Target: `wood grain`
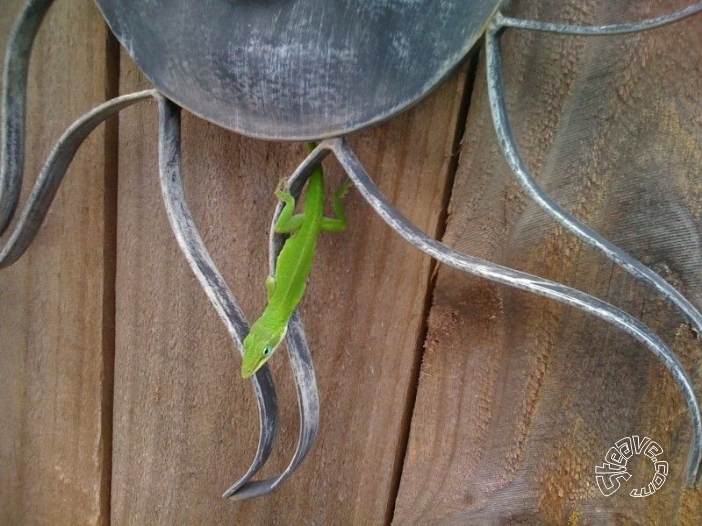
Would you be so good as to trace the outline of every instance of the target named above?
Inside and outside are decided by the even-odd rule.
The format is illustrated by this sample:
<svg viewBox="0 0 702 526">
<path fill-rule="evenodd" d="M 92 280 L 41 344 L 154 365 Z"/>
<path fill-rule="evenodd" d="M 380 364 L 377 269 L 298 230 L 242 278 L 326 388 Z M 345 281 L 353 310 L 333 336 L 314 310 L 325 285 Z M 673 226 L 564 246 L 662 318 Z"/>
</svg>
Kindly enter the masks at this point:
<svg viewBox="0 0 702 526">
<path fill-rule="evenodd" d="M 19 262 L 0 273 L 0 435 L 0 524 L 107 524 L 109 509 L 112 351 L 114 339 L 112 313 L 114 213 L 115 190 L 106 149 L 116 122 L 96 129 L 78 154 L 36 240 Z M 34 48 L 29 83 L 26 174 L 23 195 L 24 200 L 52 146 L 71 122 L 103 100 L 111 89 L 107 66 L 107 32 L 100 16 L 90 0 L 63 0 L 50 9 Z M 4 52 L 11 27 L 24 1 L 10 0 L 0 6 L 0 49 Z"/>
<path fill-rule="evenodd" d="M 157 182 L 155 104 L 145 103 L 127 110 L 116 123 L 99 128 L 77 156 L 45 224 L 28 253 L 0 277 L 0 524 L 383 524 L 647 524 L 699 524 L 702 520 L 702 492 L 683 489 L 683 472 L 691 433 L 688 414 L 676 385 L 648 352 L 623 334 L 577 311 L 441 267 L 434 283 L 433 263 L 398 239 L 353 192 L 346 200 L 351 229 L 342 235 L 323 235 L 302 312 L 316 361 L 323 417 L 317 443 L 302 468 L 273 495 L 243 504 L 221 500 L 220 493 L 247 468 L 257 442 L 258 424 L 250 383 L 240 380 L 238 355 L 179 252 L 168 226 Z M 702 185 L 702 20 L 698 17 L 638 36 L 585 39 L 508 30 L 503 45 L 509 108 L 517 139 L 531 169 L 560 203 L 665 277 L 698 305 L 702 305 Z M 648 323 L 674 347 L 700 390 L 701 344 L 678 315 L 651 292 L 558 227 L 522 195 L 500 155 L 492 128 L 481 66 L 472 97 L 456 180 L 451 180 L 455 129 L 461 129 L 466 74 L 455 77 L 419 106 L 388 123 L 349 138 L 362 161 L 394 203 L 426 232 L 442 234 L 448 192 L 453 183 L 445 241 L 462 251 L 569 284 L 609 300 Z M 184 177 L 189 200 L 205 242 L 252 320 L 263 308 L 268 224 L 274 205 L 272 188 L 302 160 L 304 147 L 246 139 L 186 114 L 184 122 Z M 53 7 L 37 43 L 30 83 L 26 195 L 51 146 L 71 121 L 117 91 L 127 93 L 148 85 L 123 52 L 120 60 L 90 0 L 62 0 Z M 632 459 L 633 479 L 608 499 L 598 491 L 593 472 L 615 440 L 635 434 L 651 437 L 662 445 L 671 470 L 663 488 L 650 498 L 632 499 L 627 493 L 652 478 L 650 463 Z M 681 0 L 672 3 L 538 0 L 511 3 L 511 14 L 543 20 L 600 23 L 642 19 L 687 4 Z M 293 452 L 298 412 L 284 353 L 272 361 L 282 410 L 278 447 L 263 476 L 280 472 Z M 21 0 L 9 0 L 0 7 L 0 46 L 3 50 Z M 325 162 L 333 188 L 342 182 L 338 166 Z"/>
<path fill-rule="evenodd" d="M 441 267 L 433 297 L 428 334 L 394 521 L 398 524 L 699 524 L 702 519 L 701 492 L 683 488 L 684 470 L 692 430 L 680 391 L 648 351 L 622 333 L 570 308 Z M 505 80 L 510 115 L 521 150 L 539 179 L 561 204 L 668 279 L 697 305 L 701 305 L 702 265 L 699 168 L 702 161 L 702 19 L 697 17 L 663 29 L 631 36 L 587 39 L 509 31 L 503 39 Z M 492 128 L 482 65 L 470 108 L 458 172 L 453 191 L 445 241 L 462 251 L 568 284 L 604 298 L 642 319 L 671 344 L 692 376 L 700 396 L 701 345 L 681 318 L 654 294 L 560 228 L 522 194 L 501 157 Z M 617 439 L 636 434 L 653 438 L 662 446 L 671 470 L 664 487 L 651 497 L 636 499 L 627 495 L 631 489 L 646 485 L 653 475 L 652 464 L 632 459 L 632 478 L 617 494 L 605 499 L 596 488 L 594 470 Z M 653 2 L 610 2 L 591 0 L 564 4 L 556 1 L 514 2 L 511 13 L 527 18 L 588 24 L 635 20 L 663 13 Z M 665 12 L 684 6 L 686 1 L 665 4 Z"/>
<path fill-rule="evenodd" d="M 223 501 L 219 494 L 248 467 L 257 442 L 258 420 L 250 385 L 239 377 L 240 359 L 177 248 L 166 219 L 157 182 L 155 106 L 125 110 L 120 123 L 120 174 L 118 244 L 113 511 L 114 524 L 236 523 L 241 524 L 376 524 L 385 522 L 391 513 L 406 434 L 407 405 L 411 400 L 422 337 L 432 261 L 407 246 L 374 216 L 356 194 L 346 197 L 350 228 L 345 234 L 322 236 L 302 313 L 315 359 L 321 402 L 321 427 L 317 442 L 306 462 L 280 490 L 266 498 L 242 503 Z M 184 175 L 186 192 L 202 236 L 251 320 L 263 309 L 268 227 L 275 203 L 272 192 L 281 177 L 289 175 L 305 153 L 302 146 L 251 140 L 187 115 L 184 119 Z M 412 111 L 385 125 L 350 138 L 359 155 L 393 201 L 427 232 L 435 233 L 440 226 L 456 125 L 466 80 L 460 74 Z M 289 460 L 297 433 L 297 408 L 285 355 L 281 352 L 271 362 L 279 387 L 282 412 L 279 447 L 263 474 L 269 476 L 280 471 Z M 147 84 L 123 54 L 121 91 L 127 93 Z M 327 167 L 332 189 L 341 183 L 340 171 L 331 162 Z"/>
</svg>

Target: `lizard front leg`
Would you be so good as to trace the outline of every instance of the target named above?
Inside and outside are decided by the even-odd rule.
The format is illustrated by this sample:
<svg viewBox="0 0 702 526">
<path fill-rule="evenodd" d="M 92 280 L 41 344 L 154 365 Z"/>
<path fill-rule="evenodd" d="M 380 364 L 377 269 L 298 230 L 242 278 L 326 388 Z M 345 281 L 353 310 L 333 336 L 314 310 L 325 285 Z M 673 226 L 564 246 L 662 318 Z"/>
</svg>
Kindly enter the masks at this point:
<svg viewBox="0 0 702 526">
<path fill-rule="evenodd" d="M 341 232 L 345 230 L 347 226 L 347 220 L 342 200 L 353 185 L 352 181 L 348 180 L 345 184 L 340 187 L 333 195 L 333 199 L 332 204 L 336 218 L 323 217 L 321 225 L 321 230 L 329 232 Z"/>
</svg>

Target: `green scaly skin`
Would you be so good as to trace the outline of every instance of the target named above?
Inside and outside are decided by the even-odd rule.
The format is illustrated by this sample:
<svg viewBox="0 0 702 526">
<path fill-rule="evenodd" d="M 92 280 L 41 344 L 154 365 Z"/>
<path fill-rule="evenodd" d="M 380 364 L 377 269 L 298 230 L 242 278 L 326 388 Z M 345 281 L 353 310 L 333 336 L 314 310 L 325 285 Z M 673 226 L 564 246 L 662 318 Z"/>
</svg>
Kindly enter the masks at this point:
<svg viewBox="0 0 702 526">
<path fill-rule="evenodd" d="M 285 337 L 289 320 L 297 306 L 303 298 L 311 269 L 318 237 L 322 231 L 339 232 L 345 230 L 347 223 L 341 200 L 351 186 L 350 181 L 333 195 L 334 218 L 323 217 L 325 191 L 322 167 L 318 166 L 313 172 L 308 180 L 303 213 L 294 215 L 295 201 L 293 196 L 279 188 L 275 194 L 285 205 L 274 227 L 276 233 L 287 233 L 291 235 L 285 243 L 278 257 L 276 264 L 275 276 L 266 280 L 268 303 L 261 316 L 252 326 L 250 331 L 244 341 L 244 354 L 241 373 L 243 378 L 251 377 L 271 357 Z M 315 144 L 309 144 L 310 151 L 314 148 Z"/>
</svg>

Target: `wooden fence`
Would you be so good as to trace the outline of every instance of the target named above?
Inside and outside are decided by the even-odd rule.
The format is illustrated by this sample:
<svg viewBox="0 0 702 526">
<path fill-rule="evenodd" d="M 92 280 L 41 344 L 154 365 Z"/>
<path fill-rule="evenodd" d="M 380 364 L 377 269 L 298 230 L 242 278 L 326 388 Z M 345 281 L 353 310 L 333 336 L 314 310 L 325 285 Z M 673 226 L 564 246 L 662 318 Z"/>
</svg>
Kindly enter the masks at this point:
<svg viewBox="0 0 702 526">
<path fill-rule="evenodd" d="M 322 410 L 318 442 L 300 470 L 273 495 L 242 503 L 221 500 L 220 493 L 248 467 L 258 438 L 258 419 L 251 384 L 239 378 L 239 356 L 177 248 L 169 227 L 157 183 L 156 108 L 152 102 L 130 108 L 98 129 L 80 151 L 38 237 L 24 257 L 0 275 L 0 524 L 27 524 L 700 524 L 702 492 L 683 488 L 684 468 L 691 436 L 689 416 L 678 388 L 652 355 L 630 337 L 579 311 L 440 266 L 402 241 L 352 192 L 347 200 L 350 229 L 343 235 L 323 236 L 302 313 L 316 362 Z M 697 305 L 702 305 L 702 17 L 698 16 L 650 33 L 608 38 L 565 37 L 511 30 L 504 36 L 504 66 L 509 109 L 521 150 L 539 179 L 560 203 L 672 282 Z M 481 53 L 411 111 L 348 139 L 391 202 L 422 229 L 461 251 L 580 288 L 626 309 L 663 335 L 678 353 L 702 396 L 702 345 L 687 324 L 655 294 L 556 225 L 521 192 L 499 152 L 489 113 Z M 251 319 L 264 306 L 268 224 L 274 205 L 273 188 L 304 156 L 303 146 L 248 139 L 186 114 L 184 121 L 184 176 L 188 197 L 205 242 Z M 47 18 L 34 50 L 30 85 L 25 197 L 52 144 L 74 119 L 107 98 L 150 86 L 110 35 L 91 0 L 58 0 Z M 514 1 L 510 12 L 529 18 L 587 24 L 636 20 L 684 6 L 687 2 L 579 0 Z M 649 498 L 631 498 L 628 490 L 648 484 L 654 469 L 643 456 L 635 457 L 626 489 L 604 498 L 593 473 L 615 441 L 629 435 L 649 436 L 663 447 L 670 471 L 663 487 Z M 286 358 L 272 359 L 282 411 L 278 446 L 264 476 L 284 468 L 297 440 L 297 409 Z M 22 0 L 4 0 L 0 8 L 0 46 L 3 50 Z M 329 161 L 327 169 L 335 186 L 341 181 L 341 170 Z"/>
</svg>

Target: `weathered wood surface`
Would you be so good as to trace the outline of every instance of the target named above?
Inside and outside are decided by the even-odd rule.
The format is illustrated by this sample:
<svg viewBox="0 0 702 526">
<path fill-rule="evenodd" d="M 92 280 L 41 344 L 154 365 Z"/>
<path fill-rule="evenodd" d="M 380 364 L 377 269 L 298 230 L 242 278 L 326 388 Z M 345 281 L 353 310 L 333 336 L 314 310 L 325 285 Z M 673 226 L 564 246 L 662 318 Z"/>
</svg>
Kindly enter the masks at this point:
<svg viewBox="0 0 702 526">
<path fill-rule="evenodd" d="M 106 524 L 109 520 L 110 446 L 112 382 L 114 233 L 115 180 L 106 159 L 106 140 L 116 128 L 116 121 L 97 129 L 79 152 L 36 240 L 19 262 L 0 273 L 0 511 L 1 525 L 35 524 Z M 48 13 L 34 49 L 29 83 L 26 175 L 23 194 L 24 201 L 51 147 L 71 122 L 106 98 L 110 88 L 106 61 L 107 32 L 99 14 L 90 0 L 61 0 Z M 4 0 L 0 6 L 0 48 L 4 53 L 11 26 L 24 1 Z"/>
<path fill-rule="evenodd" d="M 218 495 L 247 468 L 257 442 L 258 422 L 250 385 L 240 379 L 237 354 L 178 250 L 166 221 L 157 180 L 155 104 L 145 102 L 122 113 L 119 124 L 99 129 L 80 152 L 37 240 L 21 261 L 0 275 L 0 524 L 385 524 L 698 524 L 702 519 L 700 491 L 681 489 L 691 426 L 678 389 L 649 353 L 626 336 L 576 311 L 441 267 L 434 283 L 433 264 L 392 234 L 353 192 L 346 200 L 351 228 L 342 235 L 324 235 L 302 311 L 317 366 L 323 416 L 317 443 L 302 468 L 272 496 L 245 503 L 224 502 Z M 666 29 L 634 36 L 588 39 L 509 31 L 503 40 L 508 101 L 517 138 L 530 166 L 558 201 L 670 280 L 698 305 L 702 305 L 700 237 L 702 142 L 702 25 L 699 16 Z M 417 108 L 382 126 L 353 136 L 350 142 L 390 199 L 426 232 L 443 234 L 444 213 L 450 213 L 444 241 L 460 250 L 572 285 L 605 298 L 639 316 L 670 341 L 699 386 L 700 346 L 682 320 L 656 296 L 561 229 L 523 197 L 500 156 L 490 120 L 482 65 L 472 95 L 457 175 L 453 182 L 455 130 L 462 128 L 465 77 L 455 77 Z M 267 239 L 274 186 L 302 158 L 305 148 L 246 139 L 186 114 L 184 121 L 184 177 L 188 198 L 206 244 L 251 319 L 263 308 Z M 115 58 L 98 15 L 88 0 L 61 1 L 51 10 L 33 66 L 26 191 L 51 145 L 69 122 L 117 89 L 124 94 L 148 85 L 124 54 Z M 627 492 L 651 479 L 650 463 L 633 463 L 634 478 L 612 497 L 599 495 L 593 472 L 615 440 L 634 434 L 649 436 L 662 445 L 671 471 L 663 488 L 650 498 L 632 499 Z M 592 23 L 639 19 L 675 8 L 671 3 L 584 1 L 569 3 L 513 1 L 512 12 L 537 19 Z M 263 476 L 280 472 L 294 449 L 298 413 L 283 352 L 272 361 L 283 413 L 278 447 Z M 19 0 L 0 6 L 0 43 L 4 46 Z M 331 161 L 326 165 L 334 187 L 342 177 Z"/>
<path fill-rule="evenodd" d="M 679 390 L 655 359 L 631 338 L 572 309 L 441 267 L 433 295 L 426 346 L 394 520 L 396 524 L 695 524 L 702 522 L 701 491 L 683 490 L 684 470 L 691 433 L 689 417 Z M 702 21 L 698 17 L 667 28 L 634 36 L 584 39 L 510 31 L 504 36 L 504 66 L 510 113 L 518 141 L 529 165 L 558 202 L 663 275 L 700 306 L 702 278 L 700 168 L 702 161 Z M 444 241 L 468 253 L 575 286 L 621 306 L 661 333 L 680 355 L 700 393 L 700 344 L 680 317 L 651 292 L 558 227 L 521 194 L 500 155 L 490 119 L 482 64 L 474 90 Z M 603 497 L 596 486 L 594 470 L 617 439 L 636 434 L 650 437 L 662 446 L 671 471 L 662 489 L 649 498 L 631 498 L 628 491 L 648 484 L 654 472 L 650 461 L 631 462 L 632 477 L 615 496 Z M 609 2 L 597 0 L 570 4 L 555 2 L 516 2 L 512 11 L 524 17 L 587 24 L 634 20 L 663 12 L 652 2 Z"/>
<path fill-rule="evenodd" d="M 157 176 L 155 106 L 127 110 L 121 115 L 117 293 L 113 513 L 114 523 L 221 523 L 280 524 L 382 523 L 390 516 L 406 433 L 406 405 L 412 400 L 432 262 L 397 238 L 354 193 L 345 200 L 350 227 L 346 234 L 322 236 L 307 296 L 301 310 L 315 358 L 321 401 L 321 428 L 314 449 L 299 472 L 269 498 L 240 504 L 221 500 L 220 493 L 249 466 L 257 441 L 258 417 L 249 381 L 241 381 L 239 356 L 177 248 L 164 211 Z M 251 320 L 259 314 L 265 302 L 264 280 L 267 270 L 267 234 L 275 200 L 270 197 L 279 179 L 291 173 L 306 151 L 299 145 L 283 145 L 247 139 L 188 115 L 184 119 L 183 139 L 185 191 L 205 242 Z M 389 124 L 352 137 L 352 142 L 382 187 L 413 220 L 429 233 L 438 231 L 457 117 L 462 99 L 464 76 L 456 76 L 426 102 Z M 281 389 L 282 426 L 279 439 L 282 446 L 263 474 L 271 475 L 285 468 L 297 439 L 297 407 L 284 352 L 270 362 Z M 124 54 L 121 91 L 127 93 L 146 85 Z M 337 168 L 329 164 L 330 187 L 341 184 Z"/>
</svg>

